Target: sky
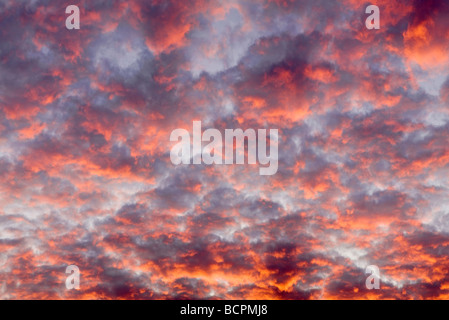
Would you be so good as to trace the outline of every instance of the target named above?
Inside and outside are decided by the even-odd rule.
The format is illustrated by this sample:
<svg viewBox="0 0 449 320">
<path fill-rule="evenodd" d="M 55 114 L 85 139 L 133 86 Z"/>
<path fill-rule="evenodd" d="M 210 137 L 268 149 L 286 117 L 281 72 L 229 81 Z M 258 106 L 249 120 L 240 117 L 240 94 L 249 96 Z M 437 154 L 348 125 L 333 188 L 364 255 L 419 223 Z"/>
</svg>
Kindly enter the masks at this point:
<svg viewBox="0 0 449 320">
<path fill-rule="evenodd" d="M 442 0 L 377 0 L 370 2 L 355 0 L 290 0 L 90 1 L 0 0 L 0 299 L 449 299 L 449 2 Z M 171 132 L 180 127 L 192 132 L 192 121 L 202 121 L 203 128 L 230 129 L 279 129 L 279 168 L 275 175 L 263 176 L 256 165 L 174 165 L 170 160 Z M 380 29 L 367 30 L 365 8 L 372 3 L 380 7 Z M 80 7 L 80 30 L 65 28 L 67 5 Z M 365 284 L 368 265 L 379 266 L 381 288 L 369 290 Z M 80 289 L 68 290 L 65 283 L 69 264 L 80 269 Z"/>
</svg>

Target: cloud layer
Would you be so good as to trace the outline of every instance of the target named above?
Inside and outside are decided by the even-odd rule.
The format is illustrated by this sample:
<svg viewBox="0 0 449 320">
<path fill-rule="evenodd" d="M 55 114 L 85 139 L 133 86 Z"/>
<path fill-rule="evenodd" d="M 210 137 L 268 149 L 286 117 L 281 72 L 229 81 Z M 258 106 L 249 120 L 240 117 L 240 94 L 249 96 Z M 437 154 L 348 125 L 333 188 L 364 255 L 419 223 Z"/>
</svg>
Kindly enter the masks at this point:
<svg viewBox="0 0 449 320">
<path fill-rule="evenodd" d="M 371 3 L 355 0 L 281 0 L 107 1 L 80 1 L 81 30 L 66 30 L 66 1 L 22 1 L 0 0 L 0 265 L 0 299 L 352 299 L 449 299 L 449 181 L 449 2 L 442 0 L 379 0 L 381 30 L 365 29 L 365 8 Z M 174 166 L 170 161 L 170 132 L 177 128 L 191 129 L 193 120 L 202 121 L 204 128 L 279 128 L 279 170 L 275 176 L 260 176 L 256 165 L 205 166 Z M 65 290 L 66 265 L 76 264 L 81 270 L 81 290 Z M 365 289 L 365 267 L 377 264 L 381 273 L 381 291 Z"/>
</svg>

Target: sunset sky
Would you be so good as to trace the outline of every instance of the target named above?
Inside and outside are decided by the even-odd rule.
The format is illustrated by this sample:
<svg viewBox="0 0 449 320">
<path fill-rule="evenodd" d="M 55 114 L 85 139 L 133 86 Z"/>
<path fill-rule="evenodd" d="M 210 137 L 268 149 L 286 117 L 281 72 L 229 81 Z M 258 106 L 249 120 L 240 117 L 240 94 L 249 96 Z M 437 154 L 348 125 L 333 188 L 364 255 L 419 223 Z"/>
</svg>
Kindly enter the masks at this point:
<svg viewBox="0 0 449 320">
<path fill-rule="evenodd" d="M 338 0 L 201 0 L 183 1 L 147 0 L 122 1 L 0 0 L 0 299 L 449 299 L 449 1 L 441 0 Z M 192 131 L 192 121 L 202 121 L 203 128 L 230 129 L 279 129 L 279 169 L 274 176 L 259 176 L 259 165 L 172 165 L 170 133 L 179 127 Z M 380 30 L 367 30 L 365 8 L 372 3 L 380 7 Z M 81 29 L 66 30 L 66 6 L 80 6 Z M 67 290 L 65 269 L 71 264 L 80 267 L 80 290 Z M 367 290 L 365 267 L 376 264 L 381 272 L 380 289 Z"/>
</svg>

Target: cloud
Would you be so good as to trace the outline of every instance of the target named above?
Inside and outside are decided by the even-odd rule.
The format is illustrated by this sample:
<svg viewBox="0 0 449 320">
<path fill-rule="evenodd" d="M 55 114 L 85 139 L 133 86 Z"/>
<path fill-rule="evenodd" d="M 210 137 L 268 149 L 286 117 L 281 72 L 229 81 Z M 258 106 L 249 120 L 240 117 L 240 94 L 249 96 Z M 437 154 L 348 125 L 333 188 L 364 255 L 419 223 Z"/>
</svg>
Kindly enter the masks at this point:
<svg viewBox="0 0 449 320">
<path fill-rule="evenodd" d="M 5 299 L 404 299 L 448 299 L 448 198 L 449 150 L 447 146 L 449 87 L 447 49 L 449 8 L 445 1 L 377 1 L 381 11 L 381 30 L 366 30 L 364 3 L 356 0 L 326 1 L 200 1 L 134 1 L 80 1 L 81 29 L 68 31 L 64 26 L 66 4 L 61 1 L 0 1 L 0 244 L 0 298 Z M 279 129 L 279 170 L 275 176 L 259 176 L 257 168 L 250 165 L 190 165 L 174 167 L 170 161 L 170 133 L 177 128 L 192 129 L 192 122 L 201 120 L 206 128 Z M 81 270 L 81 289 L 73 292 L 65 289 L 65 266 L 76 264 Z M 381 290 L 367 290 L 365 268 L 375 263 L 381 271 Z"/>
</svg>

